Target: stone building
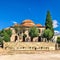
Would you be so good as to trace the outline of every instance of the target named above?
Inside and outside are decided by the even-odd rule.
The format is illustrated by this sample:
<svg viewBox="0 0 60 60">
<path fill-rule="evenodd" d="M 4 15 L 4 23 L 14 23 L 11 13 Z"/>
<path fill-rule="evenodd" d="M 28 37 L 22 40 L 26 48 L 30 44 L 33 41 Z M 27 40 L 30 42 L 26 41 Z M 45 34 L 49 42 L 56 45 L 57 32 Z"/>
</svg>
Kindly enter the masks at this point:
<svg viewBox="0 0 60 60">
<path fill-rule="evenodd" d="M 24 29 L 25 27 L 25 31 L 24 34 L 28 35 L 27 36 L 25 39 L 26 41 L 30 41 L 31 39 L 28 33 L 29 33 L 29 29 L 34 26 L 36 26 L 39 31 L 39 37 L 36 37 L 32 40 L 35 41 L 39 41 L 37 40 L 42 38 L 40 37 L 43 32 L 45 28 L 45 27 L 40 24 L 36 24 L 31 20 L 27 19 L 29 20 L 25 20 L 20 24 Z M 13 41 L 17 40 L 22 41 L 23 39 L 23 38 L 22 36 L 20 40 L 19 36 L 16 32 L 14 28 L 10 28 L 12 31 L 11 41 Z M 15 24 L 14 26 L 19 26 L 19 24 Z M 23 32 L 22 34 L 20 31 L 20 33 L 23 37 Z"/>
<path fill-rule="evenodd" d="M 40 24 L 36 24 L 31 20 L 25 20 L 19 25 L 20 24 L 15 24 L 14 26 L 10 28 L 12 31 L 12 35 L 10 39 L 10 42 L 4 42 L 4 44 L 3 44 L 5 49 L 17 50 L 21 50 L 19 51 L 23 50 L 21 51 L 27 50 L 28 53 L 28 49 L 30 52 L 32 49 L 32 51 L 36 50 L 40 51 L 38 50 L 55 50 L 55 43 L 51 42 L 40 42 L 41 40 L 45 40 L 41 38 L 41 36 L 43 32 L 45 29 L 45 27 Z M 39 36 L 34 38 L 32 42 L 31 41 L 31 37 L 29 35 L 29 30 L 32 26 L 36 26 L 39 31 Z M 24 32 L 19 31 L 19 33 L 16 33 L 16 29 L 15 31 L 14 27 L 17 27 L 21 25 L 25 30 Z M 23 34 L 26 34 L 27 35 L 24 41 L 23 40 Z"/>
</svg>

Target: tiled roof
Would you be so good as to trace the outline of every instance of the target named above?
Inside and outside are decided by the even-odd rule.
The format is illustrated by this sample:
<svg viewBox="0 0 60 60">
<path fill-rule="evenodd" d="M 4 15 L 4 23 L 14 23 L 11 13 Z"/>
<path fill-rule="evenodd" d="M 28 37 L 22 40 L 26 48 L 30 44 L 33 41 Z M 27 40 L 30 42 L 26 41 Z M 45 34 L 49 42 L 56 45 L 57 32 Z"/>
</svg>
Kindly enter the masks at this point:
<svg viewBox="0 0 60 60">
<path fill-rule="evenodd" d="M 43 25 L 39 24 L 36 24 L 37 27 L 41 27 Z"/>
<path fill-rule="evenodd" d="M 25 20 L 21 23 L 33 23 L 33 21 L 29 19 Z"/>
<path fill-rule="evenodd" d="M 25 20 L 22 22 L 22 26 L 25 26 L 30 27 L 35 25 L 32 20 Z"/>
<path fill-rule="evenodd" d="M 28 27 L 36 26 L 40 28 L 46 28 L 40 24 L 35 24 L 32 20 L 28 19 L 26 20 L 24 20 L 21 24 L 21 26 Z M 14 24 L 14 26 L 19 26 L 19 24 Z"/>
</svg>

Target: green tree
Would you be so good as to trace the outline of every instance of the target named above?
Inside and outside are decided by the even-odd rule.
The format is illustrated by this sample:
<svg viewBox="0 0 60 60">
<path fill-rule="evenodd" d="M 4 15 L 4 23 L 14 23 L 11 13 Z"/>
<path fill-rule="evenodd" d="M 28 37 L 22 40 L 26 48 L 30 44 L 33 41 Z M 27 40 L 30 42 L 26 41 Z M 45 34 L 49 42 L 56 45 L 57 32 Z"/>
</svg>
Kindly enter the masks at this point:
<svg viewBox="0 0 60 60">
<path fill-rule="evenodd" d="M 19 33 L 24 33 L 25 31 L 25 27 L 24 27 L 20 25 L 18 26 L 14 26 L 14 28 L 16 32 L 16 33 L 21 34 Z"/>
<path fill-rule="evenodd" d="M 48 41 L 52 38 L 53 34 L 51 30 L 50 29 L 46 29 L 43 34 L 43 37 L 47 38 L 47 42 Z"/>
<path fill-rule="evenodd" d="M 10 42 L 10 37 L 5 30 L 4 32 L 3 35 L 4 33 L 3 40 L 6 42 Z"/>
<path fill-rule="evenodd" d="M 0 31 L 0 40 L 1 44 L 4 39 L 5 42 L 9 42 L 10 40 L 11 34 L 12 36 L 12 31 L 10 29 L 6 30 L 5 31 L 4 29 Z"/>
<path fill-rule="evenodd" d="M 29 32 L 29 36 L 31 36 L 31 41 L 33 41 L 33 38 L 38 36 L 39 34 L 39 29 L 38 31 L 37 27 L 34 26 L 30 28 Z"/>
<path fill-rule="evenodd" d="M 23 34 L 23 41 L 25 41 L 25 38 L 28 36 L 25 34 Z"/>
<path fill-rule="evenodd" d="M 47 30 L 48 28 L 52 30 L 53 28 L 52 19 L 50 13 L 50 11 L 47 11 L 46 21 L 45 24 Z"/>
<path fill-rule="evenodd" d="M 0 31 L 0 45 L 3 45 L 3 38 L 4 34 L 3 33 L 4 29 Z"/>
<path fill-rule="evenodd" d="M 57 37 L 57 43 L 60 44 L 60 37 Z"/>
<path fill-rule="evenodd" d="M 9 29 L 4 31 L 11 37 L 12 33 L 12 30 Z"/>
<path fill-rule="evenodd" d="M 46 29 L 50 29 L 52 32 L 54 36 L 54 32 L 52 19 L 50 13 L 50 11 L 47 11 L 47 13 L 45 25 Z M 52 35 L 52 37 L 53 37 L 53 36 Z"/>
<path fill-rule="evenodd" d="M 52 23 L 52 19 L 50 14 L 50 11 L 47 11 L 46 22 L 45 22 L 45 30 L 43 34 L 44 37 L 47 38 L 49 41 L 53 36 L 54 35 L 53 23 Z M 47 34 L 48 36 L 46 36 Z M 52 32 L 50 33 L 50 32 Z M 50 34 L 50 35 L 49 35 Z"/>
<path fill-rule="evenodd" d="M 2 48 L 3 46 L 3 37 L 0 36 L 0 44 Z"/>
</svg>

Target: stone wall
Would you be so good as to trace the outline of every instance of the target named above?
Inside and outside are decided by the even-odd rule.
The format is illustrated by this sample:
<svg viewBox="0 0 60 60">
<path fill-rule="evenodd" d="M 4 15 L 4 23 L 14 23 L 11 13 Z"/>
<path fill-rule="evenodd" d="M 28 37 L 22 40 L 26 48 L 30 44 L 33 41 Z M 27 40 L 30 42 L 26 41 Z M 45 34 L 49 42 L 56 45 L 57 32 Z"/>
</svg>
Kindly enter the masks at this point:
<svg viewBox="0 0 60 60">
<path fill-rule="evenodd" d="M 55 50 L 55 43 L 49 42 L 50 43 L 46 42 L 4 42 L 4 49 L 17 50 L 24 50 L 22 51 L 27 50 Z"/>
</svg>

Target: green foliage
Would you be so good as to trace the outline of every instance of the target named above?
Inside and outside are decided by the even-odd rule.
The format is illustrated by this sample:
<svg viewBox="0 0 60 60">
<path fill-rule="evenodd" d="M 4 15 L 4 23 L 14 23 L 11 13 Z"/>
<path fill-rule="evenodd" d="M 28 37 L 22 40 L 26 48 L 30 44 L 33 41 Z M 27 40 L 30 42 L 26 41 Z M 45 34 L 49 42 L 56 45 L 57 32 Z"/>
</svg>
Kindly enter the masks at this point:
<svg viewBox="0 0 60 60">
<path fill-rule="evenodd" d="M 27 37 L 27 35 L 25 34 L 23 34 L 23 37 Z"/>
<path fill-rule="evenodd" d="M 39 30 L 34 26 L 32 27 L 31 27 L 29 32 L 29 36 L 33 37 L 33 38 L 38 36 L 39 34 Z"/>
<path fill-rule="evenodd" d="M 10 40 L 10 36 L 5 32 L 4 31 L 4 36 L 3 40 L 6 42 L 9 42 Z"/>
<path fill-rule="evenodd" d="M 0 31 L 0 42 L 1 44 L 4 39 L 5 42 L 9 42 L 10 40 L 11 34 L 12 36 L 12 31 L 10 29 L 6 30 L 5 31 L 4 29 Z"/>
<path fill-rule="evenodd" d="M 47 13 L 45 25 L 46 28 L 43 34 L 43 37 L 47 38 L 49 40 L 53 37 L 54 33 L 53 25 L 51 16 L 49 11 L 47 11 Z"/>
<path fill-rule="evenodd" d="M 60 45 L 60 37 L 57 37 L 57 43 L 59 43 Z"/>
<path fill-rule="evenodd" d="M 4 44 L 3 43 L 3 39 L 4 38 L 0 37 L 0 45 Z"/>
<path fill-rule="evenodd" d="M 5 30 L 7 34 L 11 37 L 12 33 L 13 32 L 9 29 L 7 30 Z"/>
<path fill-rule="evenodd" d="M 22 26 L 14 26 L 14 28 L 17 34 L 18 32 L 20 35 L 20 32 L 24 32 L 23 33 L 25 32 L 25 28 Z"/>
<path fill-rule="evenodd" d="M 24 39 L 28 36 L 25 34 L 23 34 L 23 42 L 26 40 Z"/>
<path fill-rule="evenodd" d="M 50 29 L 52 32 L 54 36 L 54 32 L 52 19 L 50 13 L 50 11 L 47 11 L 47 13 L 45 25 L 46 29 Z M 53 37 L 53 36 L 52 35 L 52 37 Z"/>
<path fill-rule="evenodd" d="M 47 38 L 48 41 L 52 38 L 53 34 L 51 30 L 50 29 L 46 29 L 43 34 L 43 37 Z"/>
<path fill-rule="evenodd" d="M 52 22 L 52 19 L 49 11 L 47 11 L 46 21 L 45 25 L 47 30 L 48 28 L 51 29 L 53 28 Z"/>
</svg>

